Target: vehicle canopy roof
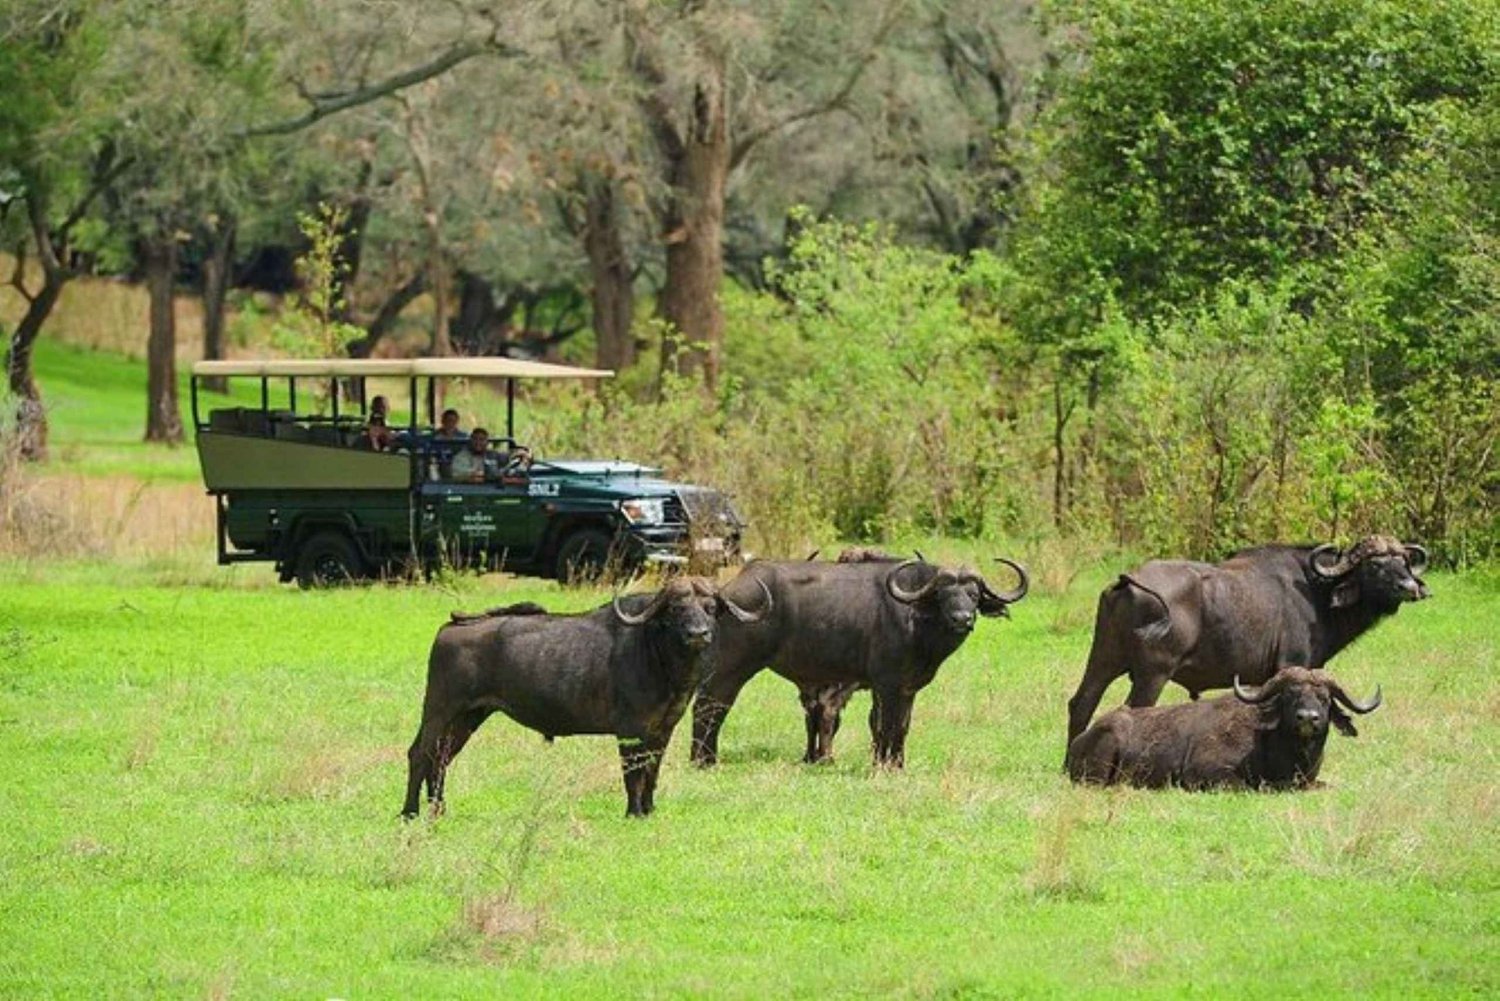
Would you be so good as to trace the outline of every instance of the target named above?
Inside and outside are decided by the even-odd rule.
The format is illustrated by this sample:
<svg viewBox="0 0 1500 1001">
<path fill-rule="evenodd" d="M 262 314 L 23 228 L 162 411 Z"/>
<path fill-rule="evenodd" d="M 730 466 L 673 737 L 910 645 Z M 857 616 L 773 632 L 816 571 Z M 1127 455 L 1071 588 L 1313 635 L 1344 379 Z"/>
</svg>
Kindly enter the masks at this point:
<svg viewBox="0 0 1500 1001">
<path fill-rule="evenodd" d="M 192 364 L 192 374 L 197 377 L 217 376 L 284 377 L 396 377 L 507 379 L 523 378 L 546 379 L 593 379 L 612 378 L 615 373 L 611 370 L 583 368 L 521 359 L 497 357 L 448 357 L 442 358 L 388 359 L 259 359 L 202 361 Z"/>
</svg>

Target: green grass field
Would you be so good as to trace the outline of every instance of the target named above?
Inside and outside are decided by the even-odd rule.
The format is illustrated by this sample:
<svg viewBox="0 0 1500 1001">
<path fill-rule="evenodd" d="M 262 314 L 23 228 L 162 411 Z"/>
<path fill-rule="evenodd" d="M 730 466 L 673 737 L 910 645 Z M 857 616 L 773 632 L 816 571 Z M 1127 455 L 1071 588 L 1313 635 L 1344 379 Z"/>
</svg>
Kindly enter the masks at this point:
<svg viewBox="0 0 1500 1001">
<path fill-rule="evenodd" d="M 12 799 L 0 845 L 0 997 L 897 996 L 939 998 L 1118 993 L 1257 996 L 1493 994 L 1500 990 L 1500 676 L 1500 575 L 1431 576 L 1435 600 L 1407 609 L 1335 661 L 1334 672 L 1360 696 L 1382 682 L 1387 705 L 1363 721 L 1359 740 L 1331 737 L 1324 789 L 1289 795 L 1197 795 L 1072 789 L 1059 772 L 1066 700 L 1082 668 L 1098 589 L 1119 567 L 1058 547 L 1027 551 L 1040 584 L 1009 621 L 986 622 L 918 700 L 905 773 L 871 772 L 862 695 L 850 707 L 834 766 L 799 766 L 803 728 L 794 688 L 768 674 L 750 684 L 724 735 L 724 764 L 706 774 L 686 766 L 686 729 L 678 729 L 653 818 L 627 822 L 613 742 L 593 737 L 546 743 L 501 717 L 492 718 L 452 770 L 448 816 L 405 825 L 397 819 L 431 637 L 450 609 L 534 598 L 557 610 L 589 607 L 604 596 L 494 578 L 311 594 L 277 586 L 265 566 L 214 568 L 208 527 L 202 542 L 159 559 L 107 543 L 92 562 L 0 558 L 0 754 Z M 137 360 L 42 340 L 36 362 L 53 421 L 52 490 L 131 491 L 178 523 L 202 514 L 194 450 L 142 445 L 144 368 Z M 924 539 L 923 548 L 945 561 L 978 556 L 960 543 Z M 126 516 L 106 512 L 71 531 L 125 532 Z M 254 404 L 259 390 L 245 384 L 234 399 Z"/>
<path fill-rule="evenodd" d="M 1020 604 L 1012 621 L 986 622 L 918 699 L 905 773 L 874 774 L 867 763 L 866 696 L 855 698 L 832 767 L 799 766 L 803 726 L 793 687 L 769 675 L 752 682 L 724 734 L 724 765 L 709 773 L 688 768 L 682 728 L 664 770 L 657 814 L 626 821 L 613 742 L 595 737 L 545 742 L 495 716 L 452 770 L 447 817 L 404 825 L 397 818 L 431 636 L 450 608 L 498 601 L 491 581 L 308 594 L 269 585 L 265 575 L 226 575 L 218 588 L 143 584 L 102 565 L 0 566 L 0 745 L 10 802 L 0 846 L 0 996 L 434 997 L 809 996 L 1003 997 L 1112 992 L 1250 996 L 1491 994 L 1500 990 L 1499 579 L 1433 575 L 1434 600 L 1406 609 L 1335 661 L 1336 675 L 1361 696 L 1382 682 L 1387 699 L 1354 740 L 1331 736 L 1323 790 L 1279 795 L 1076 790 L 1058 773 L 1066 700 L 1081 668 L 1099 576 Z M 558 609 L 591 606 L 601 595 L 510 583 L 503 600 L 534 598 Z"/>
<path fill-rule="evenodd" d="M 51 467 L 64 472 L 83 472 L 93 475 L 131 475 L 147 481 L 198 482 L 200 476 L 196 452 L 190 447 L 171 447 L 143 442 L 146 415 L 144 363 L 109 352 L 80 347 L 41 337 L 35 346 L 34 365 L 48 414 L 53 457 Z M 244 380 L 231 384 L 232 397 L 205 393 L 201 405 L 205 414 L 210 407 L 259 404 L 259 386 Z M 179 370 L 179 400 L 185 429 L 192 427 L 186 370 Z"/>
</svg>

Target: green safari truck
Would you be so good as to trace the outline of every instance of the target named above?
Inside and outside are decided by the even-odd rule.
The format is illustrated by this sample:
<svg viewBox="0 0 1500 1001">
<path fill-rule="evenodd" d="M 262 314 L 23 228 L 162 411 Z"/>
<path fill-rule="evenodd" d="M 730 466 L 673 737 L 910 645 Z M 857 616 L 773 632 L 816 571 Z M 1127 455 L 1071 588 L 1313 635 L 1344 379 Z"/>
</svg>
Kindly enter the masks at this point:
<svg viewBox="0 0 1500 1001">
<path fill-rule="evenodd" d="M 712 488 L 668 481 L 658 467 L 616 460 L 535 459 L 515 439 L 515 386 L 518 379 L 600 379 L 614 373 L 510 358 L 207 361 L 194 364 L 189 387 L 204 487 L 215 502 L 218 563 L 273 562 L 282 580 L 312 586 L 451 566 L 502 570 L 568 581 L 633 570 L 646 563 L 720 565 L 740 560 L 744 523 L 727 496 Z M 457 378 L 504 383 L 506 400 L 506 434 L 492 438 L 478 474 L 460 481 L 449 475 L 449 463 L 470 444 L 437 434 L 437 382 Z M 369 433 L 372 420 L 365 387 L 370 379 L 407 388 L 410 418 L 376 446 Z M 200 381 L 210 377 L 258 381 L 261 405 L 200 410 Z"/>
</svg>

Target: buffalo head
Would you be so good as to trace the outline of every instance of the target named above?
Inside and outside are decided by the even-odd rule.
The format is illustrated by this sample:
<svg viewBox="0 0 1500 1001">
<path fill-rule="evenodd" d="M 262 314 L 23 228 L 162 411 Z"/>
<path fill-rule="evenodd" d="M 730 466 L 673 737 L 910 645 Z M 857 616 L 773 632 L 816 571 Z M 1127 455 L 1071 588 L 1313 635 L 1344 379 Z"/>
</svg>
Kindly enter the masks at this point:
<svg viewBox="0 0 1500 1001">
<path fill-rule="evenodd" d="M 1262 729 L 1282 729 L 1302 740 L 1321 740 L 1325 738 L 1330 722 L 1345 736 L 1357 736 L 1357 730 L 1343 708 L 1358 714 L 1373 712 L 1381 703 L 1382 697 L 1379 685 L 1372 699 L 1363 703 L 1352 700 L 1332 677 L 1323 671 L 1297 667 L 1286 667 L 1277 672 L 1267 683 L 1252 691 L 1242 687 L 1237 675 L 1233 682 L 1235 696 L 1245 703 L 1263 707 Z"/>
<path fill-rule="evenodd" d="M 769 588 L 757 579 L 765 600 L 759 612 L 740 607 L 723 594 L 713 581 L 702 577 L 678 577 L 669 581 L 637 612 L 626 611 L 618 594 L 612 604 L 619 620 L 629 626 L 638 626 L 656 620 L 685 646 L 695 649 L 705 648 L 713 641 L 717 616 L 726 612 L 743 622 L 757 622 L 771 611 L 773 601 Z"/>
<path fill-rule="evenodd" d="M 1364 539 L 1342 552 L 1330 543 L 1316 547 L 1309 556 L 1309 565 L 1315 576 L 1333 584 L 1332 607 L 1343 608 L 1362 602 L 1381 612 L 1394 612 L 1402 602 L 1420 600 L 1430 596 L 1430 591 L 1420 577 L 1428 562 L 1427 552 L 1419 545 L 1402 543 L 1394 538 L 1375 535 Z"/>
<path fill-rule="evenodd" d="M 1009 592 L 995 592 L 978 573 L 968 569 L 931 568 L 918 559 L 907 560 L 894 567 L 886 578 L 886 588 L 893 598 L 905 604 L 921 607 L 953 631 L 966 634 L 974 629 L 976 614 L 988 616 L 1008 616 L 1008 606 L 1022 599 L 1029 589 L 1029 578 L 1023 566 L 1002 557 L 996 559 L 1015 570 L 1019 578 L 1018 586 Z M 931 573 L 923 583 L 913 589 L 904 588 L 900 579 L 906 570 L 920 566 L 928 566 Z"/>
</svg>

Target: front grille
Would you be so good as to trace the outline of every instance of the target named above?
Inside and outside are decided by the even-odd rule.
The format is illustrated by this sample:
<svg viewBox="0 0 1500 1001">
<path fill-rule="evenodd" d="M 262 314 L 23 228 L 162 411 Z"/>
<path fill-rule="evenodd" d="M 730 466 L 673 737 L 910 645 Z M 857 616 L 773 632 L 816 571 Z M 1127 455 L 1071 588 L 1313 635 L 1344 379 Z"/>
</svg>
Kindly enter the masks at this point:
<svg viewBox="0 0 1500 1001">
<path fill-rule="evenodd" d="M 664 519 L 666 524 L 686 524 L 688 520 L 688 514 L 681 499 L 674 495 L 666 498 L 664 502 Z"/>
</svg>

